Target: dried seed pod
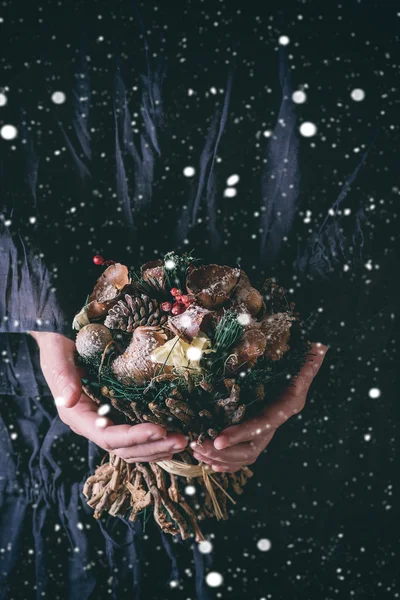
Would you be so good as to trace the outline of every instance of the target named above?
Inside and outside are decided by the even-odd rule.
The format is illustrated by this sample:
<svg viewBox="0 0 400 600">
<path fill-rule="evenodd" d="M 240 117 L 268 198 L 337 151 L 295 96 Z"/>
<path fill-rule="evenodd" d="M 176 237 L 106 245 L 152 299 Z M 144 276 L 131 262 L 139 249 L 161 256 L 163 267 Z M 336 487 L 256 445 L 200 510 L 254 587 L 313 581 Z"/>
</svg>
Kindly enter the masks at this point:
<svg viewBox="0 0 400 600">
<path fill-rule="evenodd" d="M 227 418 L 227 422 L 231 425 L 235 425 L 239 423 L 243 420 L 246 410 L 246 405 L 242 404 Z"/>
<path fill-rule="evenodd" d="M 206 418 L 204 419 L 212 420 L 212 415 L 210 411 L 206 409 L 202 409 L 204 410 L 199 411 L 199 413 L 198 413 L 201 418 Z"/>
<path fill-rule="evenodd" d="M 86 306 L 86 311 L 88 319 L 96 319 L 102 317 L 119 299 L 122 291 L 130 282 L 128 267 L 119 263 L 110 266 L 106 269 L 98 280 L 91 294 L 88 299 L 88 303 Z"/>
<path fill-rule="evenodd" d="M 149 402 L 148 406 L 151 411 L 152 411 L 154 415 L 159 417 L 163 415 L 171 416 L 170 415 L 170 413 L 169 409 L 161 405 L 157 404 L 154 402 Z"/>
<path fill-rule="evenodd" d="M 168 426 L 168 419 L 165 415 L 161 416 L 157 416 L 144 413 L 143 414 L 142 416 L 144 421 L 164 427 L 164 428 Z"/>
<path fill-rule="evenodd" d="M 216 439 L 217 436 L 218 438 L 219 433 L 216 429 L 212 428 L 209 428 L 207 431 L 209 438 L 212 440 Z"/>
<path fill-rule="evenodd" d="M 195 416 L 196 416 L 194 412 L 187 403 L 177 400 L 173 398 L 167 398 L 165 401 L 166 407 L 167 405 L 173 415 L 180 420 L 188 426 L 195 425 Z"/>
<path fill-rule="evenodd" d="M 155 280 L 159 286 L 163 289 L 165 288 L 165 275 L 163 263 L 163 260 L 159 259 L 157 260 L 148 262 L 142 265 L 141 270 L 141 275 L 143 279 L 148 280 Z"/>
<path fill-rule="evenodd" d="M 178 388 L 173 388 L 170 393 L 170 395 L 174 397 L 176 399 L 181 400 L 183 401 L 184 399 L 182 395 L 179 391 Z"/>
<path fill-rule="evenodd" d="M 263 401 L 265 397 L 265 388 L 264 384 L 257 384 L 257 386 L 255 388 L 254 393 L 257 401 Z"/>
<path fill-rule="evenodd" d="M 200 306 L 195 305 L 191 305 L 181 314 L 168 318 L 168 327 L 174 334 L 180 336 L 185 342 L 189 343 L 199 334 L 201 327 L 205 325 L 211 313 L 211 311 Z"/>
<path fill-rule="evenodd" d="M 240 495 L 243 493 L 243 489 L 240 487 L 239 480 L 236 473 L 228 473 L 228 477 L 231 482 L 233 489 L 234 490 L 236 494 Z"/>
<path fill-rule="evenodd" d="M 204 379 L 202 379 L 199 383 L 200 387 L 206 391 L 207 392 L 212 393 L 214 389 L 214 385 L 208 382 Z"/>
<path fill-rule="evenodd" d="M 234 308 L 240 313 L 247 313 L 253 317 L 260 313 L 260 312 L 263 307 L 263 298 L 260 292 L 252 286 L 247 276 L 242 269 L 240 279 L 231 296 L 232 308 Z"/>
<path fill-rule="evenodd" d="M 136 417 L 131 408 L 127 405 L 125 401 L 121 399 L 111 398 L 111 403 L 118 411 L 123 413 L 129 420 L 135 423 L 139 422 L 138 421 Z"/>
<path fill-rule="evenodd" d="M 76 339 L 76 348 L 79 355 L 86 359 L 93 358 L 100 355 L 106 347 L 113 339 L 112 335 L 109 329 L 103 325 L 94 323 L 84 326 L 78 333 Z"/>
<path fill-rule="evenodd" d="M 151 360 L 151 355 L 154 350 L 164 344 L 167 339 L 167 335 L 159 327 L 146 326 L 135 329 L 131 341 L 124 354 L 115 359 L 112 365 L 112 370 L 116 378 L 123 384 L 128 385 L 135 383 L 140 385 L 152 379 L 159 370 L 160 366 Z M 165 366 L 165 370 L 169 369 Z"/>
<path fill-rule="evenodd" d="M 267 341 L 266 337 L 262 331 L 258 329 L 249 329 L 243 333 L 242 337 L 238 344 L 231 350 L 231 355 L 226 362 L 227 369 L 231 371 L 235 371 L 240 368 L 252 368 L 256 363 L 258 358 L 264 354 Z"/>
<path fill-rule="evenodd" d="M 186 286 L 189 293 L 195 296 L 197 302 L 205 308 L 212 309 L 218 307 L 228 300 L 240 277 L 240 269 L 212 264 L 206 266 L 202 266 L 192 269 L 187 278 Z"/>
<path fill-rule="evenodd" d="M 151 298 L 147 295 L 139 292 L 135 293 L 126 294 L 109 310 L 106 318 L 104 324 L 111 329 L 116 329 L 131 332 L 140 326 L 161 326 L 167 321 L 168 317 L 162 310 L 157 300 Z"/>
</svg>

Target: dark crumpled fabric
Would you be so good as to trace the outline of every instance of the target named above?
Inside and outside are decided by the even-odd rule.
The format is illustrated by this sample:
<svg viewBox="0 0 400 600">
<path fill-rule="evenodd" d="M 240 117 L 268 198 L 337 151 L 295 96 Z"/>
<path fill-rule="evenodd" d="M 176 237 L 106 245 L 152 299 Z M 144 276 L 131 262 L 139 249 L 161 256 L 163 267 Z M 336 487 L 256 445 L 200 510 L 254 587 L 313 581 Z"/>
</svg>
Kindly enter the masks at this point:
<svg viewBox="0 0 400 600">
<path fill-rule="evenodd" d="M 19 139 L 0 143 L 0 600 L 55 598 L 210 599 L 216 597 L 281 598 L 384 597 L 395 589 L 398 506 L 391 498 L 398 404 L 394 400 L 395 372 L 393 330 L 399 290 L 394 281 L 399 143 L 392 126 L 398 119 L 396 102 L 386 100 L 397 86 L 383 74 L 399 77 L 391 65 L 390 32 L 396 22 L 374 3 L 343 3 L 344 18 L 338 21 L 327 4 L 267 2 L 256 14 L 243 5 L 238 12 L 217 2 L 146 4 L 122 1 L 115 4 L 43 2 L 43 12 L 16 2 L 4 7 L 4 74 L 8 103 L 0 108 L 2 122 L 17 126 Z M 195 544 L 178 542 L 161 533 L 150 519 L 145 525 L 108 517 L 96 522 L 82 495 L 83 482 L 102 458 L 102 450 L 74 434 L 61 422 L 40 369 L 37 345 L 26 332 L 32 329 L 72 335 L 71 323 L 101 271 L 91 263 L 97 252 L 135 267 L 172 249 L 189 250 L 211 262 L 239 264 L 257 285 L 267 276 L 277 276 L 304 315 L 310 339 L 332 346 L 311 392 L 305 414 L 289 420 L 254 466 L 256 473 L 227 523 L 205 523 L 204 530 L 214 547 L 212 554 L 201 554 Z M 318 123 L 317 147 L 298 135 L 298 125 L 308 119 Z M 224 586 L 214 590 L 205 584 L 204 575 L 212 569 L 224 575 Z M 352 83 L 366 87 L 366 100 L 356 105 L 348 100 Z M 307 103 L 299 107 L 290 100 L 292 91 L 306 83 Z M 237 196 L 223 196 L 228 176 L 240 174 Z M 272 551 L 263 553 L 255 548 L 258 538 L 271 538 Z M 53 91 L 64 91 L 67 101 L 59 106 L 50 100 Z M 277 50 L 276 39 L 285 32 L 292 44 Z M 381 398 L 371 403 L 367 393 L 372 386 L 381 389 Z M 186 165 L 197 168 L 193 179 L 181 176 Z"/>
</svg>

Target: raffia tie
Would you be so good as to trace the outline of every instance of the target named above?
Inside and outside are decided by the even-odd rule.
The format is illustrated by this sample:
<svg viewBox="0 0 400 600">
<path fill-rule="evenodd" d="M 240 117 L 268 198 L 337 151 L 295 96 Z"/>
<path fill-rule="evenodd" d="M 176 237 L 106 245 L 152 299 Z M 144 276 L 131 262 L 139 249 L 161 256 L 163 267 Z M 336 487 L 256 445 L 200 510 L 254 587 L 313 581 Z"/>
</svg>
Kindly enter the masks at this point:
<svg viewBox="0 0 400 600">
<path fill-rule="evenodd" d="M 232 503 L 236 505 L 235 501 L 211 474 L 210 472 L 215 473 L 210 466 L 200 462 L 196 465 L 193 465 L 171 459 L 156 462 L 156 464 L 166 471 L 172 474 L 184 477 L 202 477 L 208 492 L 209 492 L 213 505 L 215 515 L 218 520 L 222 519 L 223 515 L 214 490 L 212 483 L 219 487 Z"/>
</svg>

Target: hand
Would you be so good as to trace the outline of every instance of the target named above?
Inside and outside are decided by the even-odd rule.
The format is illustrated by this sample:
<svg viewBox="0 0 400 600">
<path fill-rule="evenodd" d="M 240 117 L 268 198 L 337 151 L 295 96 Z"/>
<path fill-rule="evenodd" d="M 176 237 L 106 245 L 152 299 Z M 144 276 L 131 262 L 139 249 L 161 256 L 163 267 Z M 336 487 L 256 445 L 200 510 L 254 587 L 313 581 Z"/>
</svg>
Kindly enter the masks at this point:
<svg viewBox="0 0 400 600">
<path fill-rule="evenodd" d="M 168 434 L 164 428 L 154 424 L 146 423 L 135 425 L 114 425 L 110 419 L 99 416 L 96 405 L 87 395 L 82 392 L 81 380 L 82 372 L 75 364 L 74 358 L 75 346 L 74 342 L 63 335 L 51 333 L 30 332 L 38 343 L 40 351 L 40 362 L 43 373 L 54 397 L 60 418 L 66 424 L 77 434 L 85 437 L 107 451 L 113 452 L 129 463 L 134 462 L 152 462 L 169 458 L 186 447 L 188 439 L 182 434 Z"/>
<path fill-rule="evenodd" d="M 292 416 L 299 413 L 304 407 L 309 388 L 323 361 L 328 347 L 319 343 L 313 343 L 310 352 L 316 355 L 304 365 L 294 383 L 296 387 L 289 387 L 277 401 L 267 407 L 256 417 L 237 425 L 226 428 L 213 442 L 206 440 L 201 447 L 197 446 L 195 441 L 190 446 L 195 450 L 193 454 L 196 459 L 212 466 L 213 470 L 219 472 L 235 472 L 244 466 L 253 464 L 269 443 L 278 427 L 284 423 Z"/>
</svg>

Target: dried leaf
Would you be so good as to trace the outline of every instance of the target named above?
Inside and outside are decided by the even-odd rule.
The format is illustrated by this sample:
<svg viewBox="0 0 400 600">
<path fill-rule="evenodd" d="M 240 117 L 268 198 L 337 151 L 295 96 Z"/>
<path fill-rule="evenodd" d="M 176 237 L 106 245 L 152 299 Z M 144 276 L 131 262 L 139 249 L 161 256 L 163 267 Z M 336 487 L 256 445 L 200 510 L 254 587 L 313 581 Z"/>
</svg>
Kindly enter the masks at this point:
<svg viewBox="0 0 400 600">
<path fill-rule="evenodd" d="M 288 343 L 290 336 L 290 329 L 292 325 L 292 322 L 296 320 L 295 317 L 286 312 L 282 312 L 271 315 L 265 316 L 261 322 L 261 331 L 266 335 L 266 343 L 265 356 L 269 359 L 275 361 L 281 359 L 286 352 L 290 349 Z"/>
<path fill-rule="evenodd" d="M 201 266 L 193 269 L 190 273 L 187 278 L 186 286 L 189 293 L 195 296 L 198 303 L 205 308 L 212 309 L 221 305 L 227 301 L 238 282 L 240 277 L 240 269 L 212 264 L 205 266 Z"/>
<path fill-rule="evenodd" d="M 141 275 L 144 280 L 153 280 L 157 282 L 161 289 L 165 289 L 165 279 L 164 264 L 162 259 L 158 260 L 148 262 L 141 266 Z"/>
<path fill-rule="evenodd" d="M 209 310 L 196 305 L 191 305 L 181 314 L 174 316 L 169 316 L 168 321 L 168 326 L 174 334 L 182 337 L 182 339 L 189 343 L 195 337 L 199 334 L 201 327 L 208 319 L 211 314 Z"/>
<path fill-rule="evenodd" d="M 120 263 L 117 263 L 110 266 L 106 269 L 98 280 L 91 295 L 89 296 L 88 303 L 86 307 L 88 319 L 94 319 L 99 318 L 106 314 L 109 309 L 116 304 L 121 295 L 122 290 L 130 283 L 128 268 Z"/>
<path fill-rule="evenodd" d="M 267 341 L 263 332 L 259 329 L 250 329 L 245 331 L 239 343 L 232 350 L 231 355 L 227 361 L 226 365 L 229 370 L 234 371 L 240 368 L 252 368 L 256 363 L 258 358 L 264 354 Z"/>
</svg>

